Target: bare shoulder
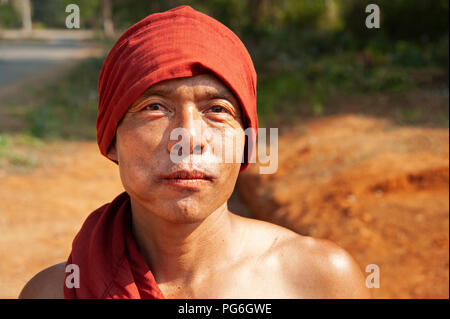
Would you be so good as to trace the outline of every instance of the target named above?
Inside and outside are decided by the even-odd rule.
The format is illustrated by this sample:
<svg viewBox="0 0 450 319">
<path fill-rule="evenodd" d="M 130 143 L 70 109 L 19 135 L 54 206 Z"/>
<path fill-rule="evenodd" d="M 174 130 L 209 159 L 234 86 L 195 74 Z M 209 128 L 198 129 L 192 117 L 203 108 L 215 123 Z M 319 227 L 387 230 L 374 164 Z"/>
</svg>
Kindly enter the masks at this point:
<svg viewBox="0 0 450 319">
<path fill-rule="evenodd" d="M 63 290 L 63 285 L 65 278 L 65 262 L 63 262 L 49 267 L 41 271 L 31 278 L 28 282 L 23 288 L 19 296 L 19 299 L 64 299 Z"/>
<path fill-rule="evenodd" d="M 348 252 L 331 241 L 327 240 L 298 235 L 298 237 L 284 243 L 280 248 L 280 259 L 286 275 L 290 277 L 293 289 L 298 289 L 302 294 L 305 293 L 305 287 L 307 287 L 306 295 L 311 298 L 353 298 L 362 299 L 371 298 L 371 294 L 365 284 L 365 279 L 358 264 Z"/>
<path fill-rule="evenodd" d="M 271 260 L 272 269 L 275 270 L 273 266 L 275 263 L 278 272 L 282 275 L 281 282 L 285 283 L 285 289 L 290 291 L 289 295 L 299 298 L 372 298 L 365 284 L 365 279 L 358 264 L 347 251 L 330 241 L 301 235 L 281 226 L 257 220 L 244 220 L 257 235 L 253 236 L 259 239 L 259 243 L 266 260 Z"/>
</svg>

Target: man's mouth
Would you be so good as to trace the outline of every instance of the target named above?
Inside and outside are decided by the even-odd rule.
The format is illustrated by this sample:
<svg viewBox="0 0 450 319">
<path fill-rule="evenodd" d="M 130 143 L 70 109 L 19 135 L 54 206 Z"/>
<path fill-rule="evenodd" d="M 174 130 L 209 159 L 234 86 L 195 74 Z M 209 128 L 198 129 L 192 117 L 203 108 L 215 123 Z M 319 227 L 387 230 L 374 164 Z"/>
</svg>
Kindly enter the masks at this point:
<svg viewBox="0 0 450 319">
<path fill-rule="evenodd" d="M 212 180 L 212 177 L 204 172 L 199 170 L 179 170 L 172 173 L 165 175 L 164 176 L 165 179 L 199 179 Z"/>
<path fill-rule="evenodd" d="M 198 170 L 181 170 L 168 174 L 167 174 L 162 177 L 162 181 L 167 184 L 173 186 L 190 189 L 195 189 L 206 185 L 212 182 L 213 177 L 206 173 L 202 171 Z"/>
</svg>

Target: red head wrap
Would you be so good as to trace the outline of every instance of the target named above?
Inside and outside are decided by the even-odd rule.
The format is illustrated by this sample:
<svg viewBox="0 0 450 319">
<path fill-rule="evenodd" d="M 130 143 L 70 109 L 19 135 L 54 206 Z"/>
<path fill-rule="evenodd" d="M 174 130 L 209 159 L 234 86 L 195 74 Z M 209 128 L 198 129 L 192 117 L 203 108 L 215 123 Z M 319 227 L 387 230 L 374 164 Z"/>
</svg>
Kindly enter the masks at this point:
<svg viewBox="0 0 450 319">
<path fill-rule="evenodd" d="M 181 6 L 168 11 L 150 15 L 127 30 L 117 41 L 104 62 L 99 79 L 99 105 L 97 121 L 97 139 L 101 153 L 106 156 L 109 147 L 114 139 L 118 124 L 134 101 L 151 86 L 161 81 L 176 78 L 193 76 L 211 71 L 230 88 L 239 101 L 245 120 L 245 128 L 251 127 L 255 133 L 250 135 L 246 145 L 249 149 L 249 157 L 245 156 L 245 161 L 241 167 L 241 171 L 248 167 L 248 157 L 252 159 L 258 125 L 256 106 L 256 73 L 250 56 L 244 45 L 232 31 L 216 20 L 187 6 Z"/>
</svg>

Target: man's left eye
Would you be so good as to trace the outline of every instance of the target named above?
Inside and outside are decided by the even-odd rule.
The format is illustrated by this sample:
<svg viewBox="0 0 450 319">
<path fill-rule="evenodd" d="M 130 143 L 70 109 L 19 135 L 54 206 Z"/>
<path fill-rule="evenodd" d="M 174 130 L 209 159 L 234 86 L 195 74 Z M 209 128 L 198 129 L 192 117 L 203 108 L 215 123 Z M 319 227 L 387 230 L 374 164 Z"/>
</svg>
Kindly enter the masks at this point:
<svg viewBox="0 0 450 319">
<path fill-rule="evenodd" d="M 216 113 L 230 113 L 226 108 L 218 105 L 214 105 L 216 106 L 211 107 L 208 111 Z"/>
</svg>

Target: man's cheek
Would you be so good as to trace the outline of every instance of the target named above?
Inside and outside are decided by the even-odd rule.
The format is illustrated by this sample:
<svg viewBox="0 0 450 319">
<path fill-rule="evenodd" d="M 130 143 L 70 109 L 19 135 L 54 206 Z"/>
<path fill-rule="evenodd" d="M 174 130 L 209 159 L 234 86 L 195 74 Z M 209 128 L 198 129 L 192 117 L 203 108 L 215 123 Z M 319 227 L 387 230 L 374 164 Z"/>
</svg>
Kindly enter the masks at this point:
<svg viewBox="0 0 450 319">
<path fill-rule="evenodd" d="M 140 154 L 135 156 L 130 156 L 120 163 L 119 164 L 121 178 L 123 183 L 129 187 L 135 188 L 137 190 L 144 188 L 148 188 L 151 183 L 153 179 L 151 175 L 152 171 L 151 166 L 148 161 L 148 158 Z"/>
<path fill-rule="evenodd" d="M 215 163 L 224 164 L 234 164 L 241 163 L 243 154 L 244 144 L 244 140 L 239 136 L 226 132 L 222 132 L 216 136 L 211 144 L 212 155 Z"/>
</svg>

